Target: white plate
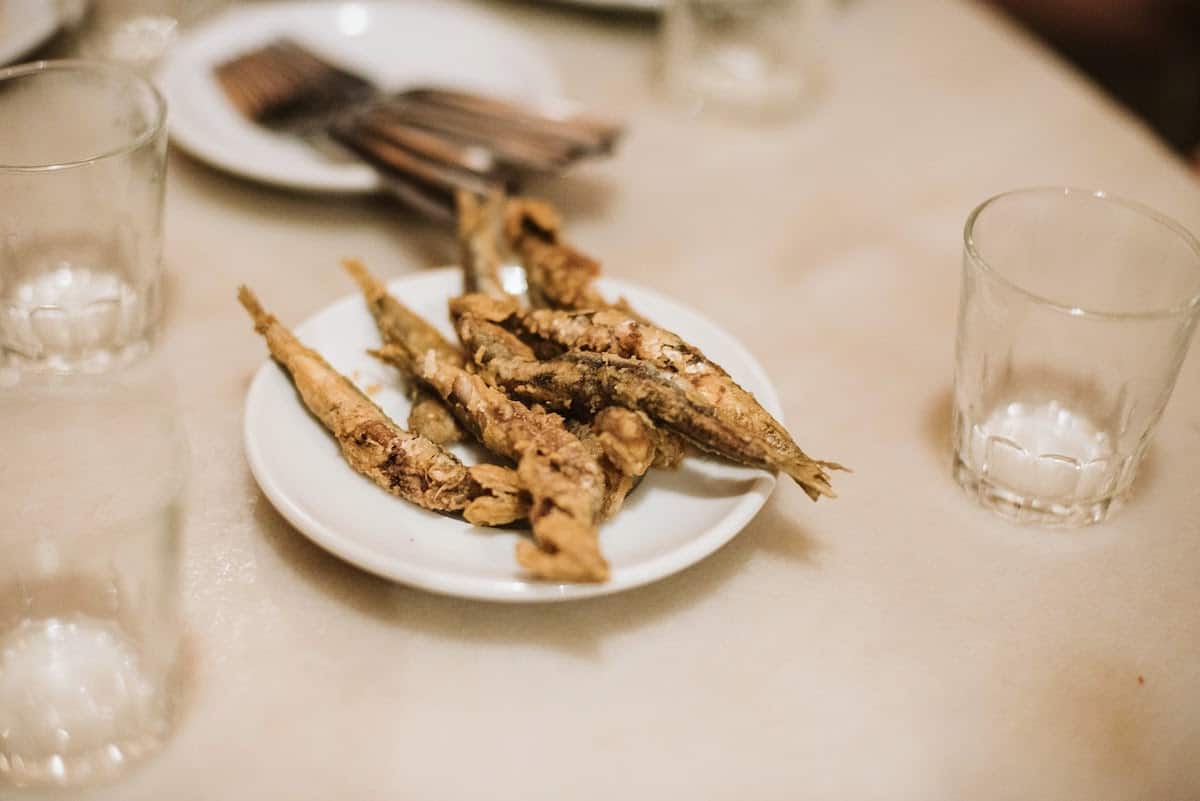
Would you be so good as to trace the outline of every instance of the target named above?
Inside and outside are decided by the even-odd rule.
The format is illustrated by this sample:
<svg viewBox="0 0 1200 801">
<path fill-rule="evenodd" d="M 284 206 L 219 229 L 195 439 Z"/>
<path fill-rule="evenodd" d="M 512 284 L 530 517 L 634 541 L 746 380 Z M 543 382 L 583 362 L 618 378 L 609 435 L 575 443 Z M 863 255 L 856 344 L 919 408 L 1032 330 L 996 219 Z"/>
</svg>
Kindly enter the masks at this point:
<svg viewBox="0 0 1200 801">
<path fill-rule="evenodd" d="M 601 584 L 562 584 L 527 579 L 513 553 L 520 531 L 475 528 L 460 520 L 429 512 L 389 495 L 345 464 L 333 438 L 306 412 L 283 370 L 270 361 L 259 370 L 248 393 L 245 411 L 245 447 L 250 468 L 267 498 L 291 524 L 324 549 L 372 573 L 433 592 L 494 601 L 521 602 L 577 599 L 625 590 L 663 578 L 699 561 L 735 536 L 761 508 L 776 483 L 772 474 L 690 455 L 678 471 L 653 471 L 632 494 L 623 510 L 600 529 L 600 545 L 611 566 L 611 580 Z M 359 295 L 347 295 L 294 328 L 299 338 L 363 388 L 396 421 L 406 421 L 409 405 L 397 376 L 363 352 L 379 343 L 376 328 Z M 636 308 L 652 310 L 656 321 L 692 341 L 723 366 L 774 415 L 781 416 L 777 396 L 761 367 L 735 339 L 696 313 L 663 296 L 630 284 L 602 279 L 600 288 L 611 296 L 626 296 Z M 394 280 L 388 286 L 394 294 L 451 336 L 446 301 L 461 291 L 461 272 L 443 269 Z M 457 452 L 470 464 L 479 458 L 465 448 Z M 270 309 L 270 293 L 263 293 L 264 304 Z"/>
<path fill-rule="evenodd" d="M 243 118 L 227 101 L 213 76 L 214 66 L 285 35 L 391 91 L 424 84 L 466 89 L 523 102 L 548 104 L 561 95 L 559 78 L 551 62 L 531 39 L 488 14 L 444 0 L 401 3 L 280 3 L 234 8 L 188 34 L 171 50 L 158 75 L 159 85 L 169 104 L 169 131 L 175 143 L 209 164 L 250 179 L 301 190 L 346 193 L 370 193 L 380 188 L 377 175 L 363 164 L 334 162 L 290 135 L 273 133 Z"/>
<path fill-rule="evenodd" d="M 50 39 L 58 31 L 59 19 L 56 3 L 49 0 L 0 0 L 0 66 L 17 61 Z"/>
</svg>

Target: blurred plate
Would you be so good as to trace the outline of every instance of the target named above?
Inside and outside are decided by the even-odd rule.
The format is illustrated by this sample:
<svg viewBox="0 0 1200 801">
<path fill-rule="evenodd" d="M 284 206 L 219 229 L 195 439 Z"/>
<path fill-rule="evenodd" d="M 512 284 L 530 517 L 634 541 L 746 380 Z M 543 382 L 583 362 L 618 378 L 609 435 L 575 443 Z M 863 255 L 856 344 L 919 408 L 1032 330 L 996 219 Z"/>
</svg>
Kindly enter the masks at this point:
<svg viewBox="0 0 1200 801">
<path fill-rule="evenodd" d="M 492 601 L 523 602 L 569 600 L 618 592 L 662 579 L 703 559 L 734 537 L 757 514 L 776 484 L 772 473 L 690 455 L 678 470 L 653 470 L 628 498 L 623 510 L 600 527 L 600 547 L 612 567 L 609 581 L 594 585 L 530 580 L 515 560 L 514 549 L 523 532 L 473 527 L 460 519 L 427 511 L 390 495 L 353 471 L 343 460 L 336 442 L 306 410 L 283 370 L 268 360 L 254 378 L 245 403 L 244 440 L 249 467 L 267 498 L 292 525 L 322 548 L 371 573 L 433 592 Z M 405 421 L 411 404 L 394 372 L 366 354 L 366 349 L 379 346 L 378 333 L 360 295 L 354 294 L 332 303 L 295 328 L 296 335 L 367 392 L 393 420 Z M 743 346 L 713 323 L 671 299 L 632 284 L 602 279 L 598 285 L 608 296 L 627 298 L 636 308 L 653 309 L 656 321 L 686 338 L 719 363 L 773 415 L 780 417 L 778 397 L 763 370 Z M 445 269 L 394 279 L 388 289 L 451 337 L 446 301 L 461 292 L 461 270 Z M 480 453 L 457 445 L 454 449 L 468 464 L 479 461 Z"/>
<path fill-rule="evenodd" d="M 0 0 L 0 66 L 16 62 L 46 42 L 57 32 L 60 22 L 56 3 L 51 0 Z"/>
<path fill-rule="evenodd" d="M 539 46 L 525 35 L 484 12 L 442 0 L 400 3 L 276 3 L 235 8 L 188 33 L 168 54 L 157 80 L 169 106 L 169 130 L 174 143 L 211 165 L 246 178 L 300 190 L 346 193 L 370 193 L 380 188 L 375 172 L 359 163 L 334 161 L 287 134 L 276 134 L 243 118 L 227 101 L 212 73 L 218 64 L 284 35 L 388 89 L 397 90 L 420 85 L 460 88 L 527 103 L 551 103 L 561 94 L 558 74 Z"/>
<path fill-rule="evenodd" d="M 604 9 L 619 10 L 660 11 L 665 8 L 667 0 L 543 0 L 543 2 L 549 2 Z"/>
</svg>

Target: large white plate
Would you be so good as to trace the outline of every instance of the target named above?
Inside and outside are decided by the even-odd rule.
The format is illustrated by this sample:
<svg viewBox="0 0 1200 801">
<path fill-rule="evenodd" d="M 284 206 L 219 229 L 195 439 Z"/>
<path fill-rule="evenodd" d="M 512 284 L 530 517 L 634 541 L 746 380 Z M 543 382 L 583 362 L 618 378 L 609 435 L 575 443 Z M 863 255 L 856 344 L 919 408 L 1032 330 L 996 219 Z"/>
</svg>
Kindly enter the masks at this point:
<svg viewBox="0 0 1200 801">
<path fill-rule="evenodd" d="M 250 179 L 301 190 L 346 193 L 370 193 L 380 188 L 377 174 L 362 164 L 332 160 L 288 134 L 271 132 L 243 118 L 227 101 L 213 77 L 214 66 L 285 35 L 389 90 L 424 85 L 462 88 L 522 102 L 551 104 L 561 95 L 559 78 L 550 60 L 532 40 L 489 14 L 445 0 L 422 2 L 277 3 L 234 8 L 188 34 L 171 50 L 158 75 L 159 85 L 169 104 L 169 130 L 174 143 L 212 165 Z"/>
<path fill-rule="evenodd" d="M 439 593 L 497 601 L 520 602 L 574 599 L 617 592 L 660 579 L 703 559 L 737 534 L 759 510 L 776 484 L 773 474 L 690 456 L 678 471 L 653 471 L 632 494 L 622 512 L 601 527 L 600 547 L 611 563 L 611 579 L 604 584 L 562 584 L 528 579 L 514 559 L 514 546 L 523 532 L 472 527 L 461 520 L 429 512 L 389 495 L 345 464 L 334 439 L 306 412 L 283 370 L 270 361 L 258 371 L 247 396 L 245 412 L 245 448 L 250 468 L 267 498 L 292 525 L 324 549 L 374 574 Z M 371 395 L 392 418 L 404 424 L 410 407 L 397 376 L 363 352 L 379 343 L 376 328 L 359 295 L 347 295 L 294 328 L 298 336 Z M 723 366 L 773 414 L 781 416 L 777 396 L 761 367 L 737 341 L 700 315 L 655 292 L 606 279 L 599 286 L 611 296 L 625 295 L 636 308 L 652 310 L 656 321 L 692 341 Z M 451 335 L 445 302 L 462 290 L 459 270 L 444 269 L 393 280 L 388 287 L 404 302 Z M 459 453 L 471 464 L 479 457 L 463 448 Z M 270 292 L 263 292 L 264 303 L 270 308 Z"/>
<path fill-rule="evenodd" d="M 50 39 L 58 29 L 60 22 L 56 3 L 51 0 L 0 0 L 0 66 L 15 62 Z"/>
</svg>

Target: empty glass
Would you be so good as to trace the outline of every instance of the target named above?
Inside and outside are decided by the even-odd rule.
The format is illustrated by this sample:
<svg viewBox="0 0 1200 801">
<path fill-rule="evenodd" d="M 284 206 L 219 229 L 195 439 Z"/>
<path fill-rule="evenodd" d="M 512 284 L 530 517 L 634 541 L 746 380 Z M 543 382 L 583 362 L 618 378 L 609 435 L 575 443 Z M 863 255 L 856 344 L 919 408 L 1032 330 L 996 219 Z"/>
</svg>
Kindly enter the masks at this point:
<svg viewBox="0 0 1200 801">
<path fill-rule="evenodd" d="M 960 484 L 986 506 L 1016 521 L 1056 525 L 1079 525 L 1103 520 L 1126 496 L 1171 393 L 1200 311 L 1200 243 L 1179 225 L 1148 208 L 1098 192 L 1047 187 L 1013 192 L 987 200 L 968 217 L 958 329 L 954 409 L 955 475 Z"/>
<path fill-rule="evenodd" d="M 825 17 L 825 0 L 668 0 L 663 22 L 662 69 L 667 91 L 675 100 L 689 107 L 714 109 L 739 117 L 757 119 L 786 117 L 804 109 L 818 97 L 824 85 L 823 28 Z"/>
<path fill-rule="evenodd" d="M 171 728 L 174 669 L 180 641 L 179 590 L 179 523 L 185 475 L 185 447 L 170 381 L 152 356 L 98 375 L 5 371 L 0 389 L 0 485 L 0 682 L 0 798 L 5 785 L 72 785 L 110 778 L 159 747 Z"/>
<path fill-rule="evenodd" d="M 164 100 L 146 80 L 120 67 L 81 61 L 51 61 L 0 69 L 0 360 L 61 370 L 106 368 L 115 360 L 144 351 L 160 319 L 162 274 L 161 241 L 166 142 Z"/>
</svg>

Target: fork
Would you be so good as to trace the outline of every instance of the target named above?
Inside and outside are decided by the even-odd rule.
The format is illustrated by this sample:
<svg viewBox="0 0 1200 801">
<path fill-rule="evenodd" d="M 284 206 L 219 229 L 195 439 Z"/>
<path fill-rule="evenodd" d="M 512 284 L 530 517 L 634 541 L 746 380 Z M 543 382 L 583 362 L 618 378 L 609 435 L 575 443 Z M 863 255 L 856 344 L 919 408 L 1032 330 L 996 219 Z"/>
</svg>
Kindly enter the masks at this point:
<svg viewBox="0 0 1200 801">
<path fill-rule="evenodd" d="M 454 217 L 454 193 L 458 188 L 483 193 L 514 188 L 522 176 L 533 173 L 554 174 L 585 158 L 611 155 L 622 133 L 618 125 L 581 114 L 556 114 L 465 91 L 422 86 L 395 93 L 384 92 L 368 80 L 326 60 L 293 40 L 281 39 L 220 64 L 214 74 L 227 97 L 243 116 L 272 129 L 299 136 L 329 156 L 358 158 L 378 171 L 388 192 L 424 214 L 443 221 Z"/>
</svg>

